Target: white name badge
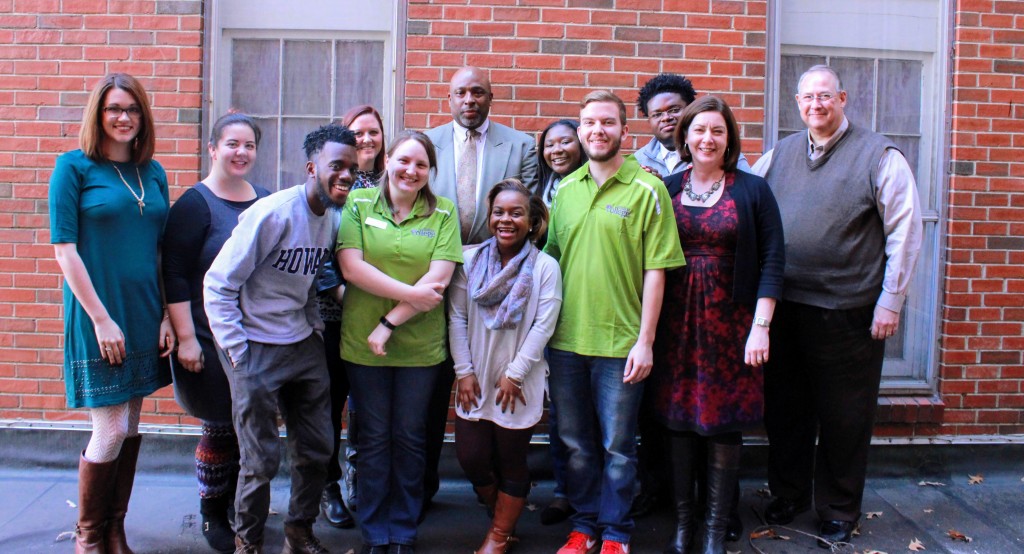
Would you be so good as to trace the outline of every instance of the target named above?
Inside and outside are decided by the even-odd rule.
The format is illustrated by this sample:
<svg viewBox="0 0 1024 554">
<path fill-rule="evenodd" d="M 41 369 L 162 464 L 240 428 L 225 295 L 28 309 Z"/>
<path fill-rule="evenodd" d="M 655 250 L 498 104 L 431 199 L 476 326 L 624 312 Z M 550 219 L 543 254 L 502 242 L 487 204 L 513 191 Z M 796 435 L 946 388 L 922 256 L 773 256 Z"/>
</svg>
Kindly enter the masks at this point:
<svg viewBox="0 0 1024 554">
<path fill-rule="evenodd" d="M 366 224 L 380 229 L 387 229 L 387 224 L 383 221 L 379 220 L 372 217 L 368 217 L 364 220 Z"/>
</svg>

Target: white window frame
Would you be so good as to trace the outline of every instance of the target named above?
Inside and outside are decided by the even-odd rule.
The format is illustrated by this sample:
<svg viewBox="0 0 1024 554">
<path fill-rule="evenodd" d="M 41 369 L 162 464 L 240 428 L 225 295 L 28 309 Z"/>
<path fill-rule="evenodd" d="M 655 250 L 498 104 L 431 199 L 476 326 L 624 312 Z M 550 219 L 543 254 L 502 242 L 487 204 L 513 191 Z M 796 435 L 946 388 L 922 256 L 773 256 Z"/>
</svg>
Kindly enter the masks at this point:
<svg viewBox="0 0 1024 554">
<path fill-rule="evenodd" d="M 921 60 L 923 77 L 920 161 L 916 169 L 922 201 L 922 218 L 927 228 L 905 312 L 906 321 L 905 350 L 911 358 L 904 360 L 887 359 L 882 384 L 882 394 L 935 394 L 938 386 L 938 341 L 940 333 L 945 234 L 946 199 L 951 105 L 949 81 L 951 59 L 949 47 L 952 29 L 952 14 L 949 4 L 941 0 L 861 0 L 853 3 L 839 0 L 769 0 L 767 55 L 764 151 L 774 148 L 778 133 L 778 114 L 780 102 L 793 102 L 796 83 L 779 83 L 781 55 L 808 55 Z M 850 38 L 861 30 L 856 24 L 856 11 L 887 15 L 878 18 L 874 31 L 888 39 L 857 37 L 875 46 L 884 44 L 893 47 L 888 49 L 864 48 Z M 891 34 L 895 28 L 907 29 L 915 20 L 915 14 L 926 14 L 925 19 L 937 19 L 935 35 L 923 42 L 907 32 Z M 887 377 L 895 365 L 903 365 L 898 372 L 911 375 L 907 378 Z M 791 11 L 798 14 L 797 21 L 783 22 Z"/>
</svg>

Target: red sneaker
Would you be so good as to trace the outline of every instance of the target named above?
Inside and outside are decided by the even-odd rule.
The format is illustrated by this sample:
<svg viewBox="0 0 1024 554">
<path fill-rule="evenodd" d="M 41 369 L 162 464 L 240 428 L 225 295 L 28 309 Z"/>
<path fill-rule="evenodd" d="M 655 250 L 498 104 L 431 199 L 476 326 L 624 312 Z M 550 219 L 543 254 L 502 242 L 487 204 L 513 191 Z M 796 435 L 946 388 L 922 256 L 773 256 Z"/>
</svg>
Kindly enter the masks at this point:
<svg viewBox="0 0 1024 554">
<path fill-rule="evenodd" d="M 614 541 L 604 540 L 599 554 L 629 554 L 630 550 L 628 542 L 624 544 Z"/>
<path fill-rule="evenodd" d="M 556 554 L 596 554 L 598 547 L 598 541 L 587 534 L 577 531 L 572 531 L 569 535 L 566 543 L 558 550 Z"/>
</svg>

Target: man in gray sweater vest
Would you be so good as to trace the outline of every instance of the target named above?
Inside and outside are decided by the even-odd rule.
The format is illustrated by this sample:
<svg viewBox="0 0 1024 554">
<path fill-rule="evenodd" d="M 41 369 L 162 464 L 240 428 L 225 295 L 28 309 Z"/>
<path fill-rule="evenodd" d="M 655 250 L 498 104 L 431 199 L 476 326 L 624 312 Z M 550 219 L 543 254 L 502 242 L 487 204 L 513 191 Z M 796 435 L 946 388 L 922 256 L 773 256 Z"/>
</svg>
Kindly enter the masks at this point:
<svg viewBox="0 0 1024 554">
<path fill-rule="evenodd" d="M 236 552 L 262 552 L 263 535 L 270 504 L 270 482 L 278 470 L 280 456 L 277 421 L 278 408 L 284 418 L 291 461 L 291 498 L 285 522 L 285 553 L 327 553 L 312 532 L 332 448 L 329 384 L 322 333 L 324 327 L 316 306 L 314 280 L 324 260 L 333 255 L 332 246 L 338 231 L 338 209 L 343 206 L 354 180 L 357 164 L 354 134 L 346 128 L 332 123 L 308 134 L 305 140 L 307 182 L 265 197 L 245 211 L 203 280 L 205 307 L 231 389 L 233 423 L 238 435 L 241 465 L 235 501 Z"/>
<path fill-rule="evenodd" d="M 771 358 L 765 369 L 766 427 L 770 443 L 769 482 L 774 499 L 764 512 L 768 523 L 787 524 L 813 503 L 821 521 L 819 547 L 828 548 L 833 542 L 848 542 L 860 516 L 867 462 L 883 362 L 885 339 L 895 334 L 922 239 L 922 224 L 915 180 L 905 157 L 888 138 L 849 122 L 843 112 L 847 97 L 838 74 L 828 66 L 814 66 L 800 77 L 796 102 L 808 131 L 784 138 L 752 168 L 768 180 L 781 210 L 786 244 L 785 288 L 770 329 Z"/>
</svg>

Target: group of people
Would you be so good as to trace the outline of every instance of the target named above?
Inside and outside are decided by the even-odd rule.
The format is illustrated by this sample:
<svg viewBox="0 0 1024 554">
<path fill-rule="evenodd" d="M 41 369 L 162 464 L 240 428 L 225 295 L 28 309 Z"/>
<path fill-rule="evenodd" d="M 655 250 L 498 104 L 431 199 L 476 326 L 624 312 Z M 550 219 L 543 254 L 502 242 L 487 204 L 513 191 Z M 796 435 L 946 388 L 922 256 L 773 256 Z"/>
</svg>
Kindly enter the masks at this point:
<svg viewBox="0 0 1024 554">
<path fill-rule="evenodd" d="M 413 554 L 419 524 L 439 488 L 438 463 L 454 386 L 456 456 L 492 522 L 477 553 L 507 553 L 531 487 L 527 457 L 531 438 L 547 404 L 555 497 L 540 515 L 545 524 L 570 518 L 571 530 L 558 554 L 629 553 L 637 503 L 669 489 L 678 522 L 664 552 L 683 554 L 699 543 L 704 554 L 724 554 L 726 540 L 738 538 L 738 473 L 743 432 L 764 424 L 770 443 L 768 523 L 785 524 L 813 505 L 820 518 L 821 546 L 851 540 L 860 511 L 885 339 L 895 333 L 921 240 L 920 210 L 911 169 L 893 142 L 845 118 L 846 93 L 835 70 L 816 65 L 800 76 L 795 99 L 808 130 L 786 138 L 748 168 L 735 115 L 721 98 L 697 95 L 688 78 L 659 74 L 640 89 L 638 105 L 655 138 L 631 156 L 622 151 L 628 133 L 626 104 L 609 91 L 592 91 L 581 100 L 579 120 L 556 120 L 535 139 L 488 118 L 493 97 L 487 71 L 470 66 L 453 73 L 448 94 L 453 121 L 424 133 L 405 129 L 386 144 L 382 117 L 372 106 L 358 106 L 305 136 L 306 182 L 273 194 L 247 180 L 257 156 L 262 131 L 250 116 L 231 112 L 214 122 L 209 140 L 210 174 L 170 205 L 166 174 L 154 159 L 154 122 L 145 90 L 131 75 L 109 74 L 95 87 L 86 106 L 78 150 L 59 156 L 50 183 L 51 238 L 65 279 L 65 379 L 69 407 L 89 407 L 94 430 L 81 456 L 76 553 L 128 553 L 124 525 L 141 439 L 137 426 L 143 397 L 172 382 L 181 407 L 204 423 L 195 456 L 204 536 L 217 552 L 262 553 L 272 480 L 281 461 L 278 414 L 286 424 L 291 483 L 283 553 L 328 553 L 312 531 L 318 514 L 335 527 L 361 526 L 363 554 Z M 350 422 L 343 469 L 340 424 L 347 405 Z"/>
</svg>

